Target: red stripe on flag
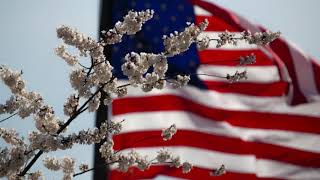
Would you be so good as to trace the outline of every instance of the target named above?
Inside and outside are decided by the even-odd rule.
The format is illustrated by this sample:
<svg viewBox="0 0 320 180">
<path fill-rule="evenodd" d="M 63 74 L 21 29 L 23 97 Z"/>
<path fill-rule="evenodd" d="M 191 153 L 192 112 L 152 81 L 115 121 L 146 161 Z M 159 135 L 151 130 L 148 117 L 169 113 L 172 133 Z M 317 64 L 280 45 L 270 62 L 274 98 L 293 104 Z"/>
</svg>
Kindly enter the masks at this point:
<svg viewBox="0 0 320 180">
<path fill-rule="evenodd" d="M 200 24 L 202 22 L 206 19 L 209 21 L 209 24 L 207 28 L 206 27 L 206 31 L 218 31 L 223 32 L 227 30 L 230 32 L 239 32 L 238 29 L 232 26 L 231 26 L 222 20 L 215 16 L 202 16 L 196 15 L 195 22 L 196 24 Z"/>
<path fill-rule="evenodd" d="M 241 82 L 235 83 L 220 82 L 216 81 L 203 81 L 203 82 L 207 87 L 209 90 L 213 90 L 218 92 L 227 93 L 236 93 L 255 96 L 264 96 L 271 97 L 282 96 L 286 94 L 288 90 L 288 83 L 286 82 L 282 82 L 266 83 L 262 84 L 254 83 Z"/>
<path fill-rule="evenodd" d="M 223 21 L 230 26 L 231 26 L 239 32 L 241 32 L 245 30 L 244 28 L 239 25 L 239 22 L 236 22 L 237 17 L 231 13 L 230 13 L 223 9 L 211 3 L 199 0 L 191 0 L 194 5 L 197 5 L 212 13 L 212 14 Z"/>
<path fill-rule="evenodd" d="M 259 159 L 267 159 L 309 167 L 320 167 L 320 153 L 316 153 L 298 150 L 296 149 L 284 147 L 276 145 L 259 142 L 249 142 L 241 140 L 241 139 L 198 132 L 187 130 L 179 129 L 177 133 L 173 137 L 170 141 L 163 141 L 161 136 L 161 131 L 153 131 L 135 132 L 119 134 L 114 136 L 113 139 L 115 143 L 114 147 L 116 150 L 120 150 L 129 148 L 148 147 L 180 146 L 184 146 L 200 148 L 227 153 L 246 155 L 253 155 Z"/>
<path fill-rule="evenodd" d="M 265 54 L 265 53 L 258 49 L 256 50 L 232 50 L 218 49 L 216 50 L 207 50 L 199 51 L 198 53 L 201 64 L 225 65 L 234 66 L 239 65 L 239 59 L 241 56 L 244 57 L 253 54 L 256 56 L 256 63 L 247 66 L 267 66 L 276 65 L 274 64 L 272 59 Z"/>
<path fill-rule="evenodd" d="M 316 63 L 315 62 L 314 60 L 312 63 L 314 73 L 314 77 L 319 94 L 320 92 L 320 65 Z"/>
<path fill-rule="evenodd" d="M 160 175 L 160 174 L 168 176 L 183 178 L 194 180 L 208 180 L 206 179 L 215 180 L 227 180 L 234 179 L 255 180 L 278 180 L 274 178 L 260 178 L 253 174 L 246 174 L 242 173 L 228 172 L 222 176 L 211 176 L 209 175 L 211 171 L 212 170 L 197 167 L 193 167 L 192 171 L 190 173 L 184 174 L 182 172 L 181 168 L 178 169 L 173 167 L 165 166 L 151 166 L 148 170 L 142 171 L 135 167 L 131 167 L 127 173 L 123 173 L 115 170 L 111 171 L 109 178 L 113 179 L 122 180 L 148 179 L 151 179 L 156 177 Z"/>
<path fill-rule="evenodd" d="M 136 112 L 165 111 L 185 111 L 193 113 L 203 117 L 217 121 L 224 121 L 234 126 L 253 128 L 286 130 L 304 132 L 320 134 L 320 122 L 319 118 L 306 116 L 294 115 L 283 114 L 254 112 L 252 111 L 237 111 L 225 110 L 204 106 L 184 98 L 172 95 L 160 95 L 162 96 L 140 97 L 132 97 L 117 99 L 113 101 L 113 106 L 112 111 L 113 115 L 117 115 L 122 114 Z"/>
<path fill-rule="evenodd" d="M 292 104 L 294 105 L 308 102 L 306 98 L 301 91 L 297 80 L 297 76 L 290 51 L 288 48 L 288 45 L 283 40 L 279 39 L 278 39 L 271 43 L 270 42 L 270 46 L 272 49 L 280 58 L 285 64 L 290 76 L 292 80 L 293 90 L 293 95 Z"/>
</svg>

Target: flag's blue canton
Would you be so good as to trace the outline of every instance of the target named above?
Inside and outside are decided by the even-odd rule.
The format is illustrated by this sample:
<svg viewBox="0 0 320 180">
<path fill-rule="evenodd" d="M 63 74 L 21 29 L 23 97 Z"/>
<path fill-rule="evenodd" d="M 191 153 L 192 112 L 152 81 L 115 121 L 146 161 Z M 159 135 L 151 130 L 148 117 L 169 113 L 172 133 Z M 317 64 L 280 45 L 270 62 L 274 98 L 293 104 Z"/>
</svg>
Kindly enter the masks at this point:
<svg viewBox="0 0 320 180">
<path fill-rule="evenodd" d="M 138 11 L 148 9 L 153 9 L 155 12 L 154 17 L 143 26 L 142 30 L 135 35 L 129 36 L 124 36 L 122 42 L 113 46 L 112 49 L 112 64 L 115 68 L 115 72 L 119 78 L 125 78 L 121 72 L 121 65 L 124 61 L 124 56 L 131 51 L 138 52 L 149 52 L 158 53 L 163 52 L 164 48 L 162 38 L 163 35 L 168 35 L 175 31 L 182 31 L 186 25 L 186 22 L 195 22 L 195 18 L 193 6 L 188 0 L 115 0 L 113 7 L 113 22 L 122 21 L 122 17 L 131 9 Z M 170 77 L 178 73 L 195 74 L 198 66 L 199 66 L 199 61 L 196 46 L 192 45 L 190 49 L 182 54 L 168 59 L 169 65 L 169 69 L 166 75 Z M 196 75 L 192 75 L 190 83 L 199 87 L 204 87 Z"/>
</svg>

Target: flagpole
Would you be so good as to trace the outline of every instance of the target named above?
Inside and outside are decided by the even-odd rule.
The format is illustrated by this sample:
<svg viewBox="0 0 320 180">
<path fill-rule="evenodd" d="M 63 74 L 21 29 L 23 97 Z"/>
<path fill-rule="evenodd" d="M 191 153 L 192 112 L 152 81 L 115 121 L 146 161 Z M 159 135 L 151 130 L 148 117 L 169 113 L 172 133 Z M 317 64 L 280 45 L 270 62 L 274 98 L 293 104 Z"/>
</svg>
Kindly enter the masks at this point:
<svg viewBox="0 0 320 180">
<path fill-rule="evenodd" d="M 100 0 L 100 14 L 99 21 L 100 25 L 99 26 L 99 39 L 100 37 L 100 31 L 112 28 L 112 14 L 113 0 Z M 99 149 L 101 145 L 101 143 L 99 144 L 95 144 L 94 153 L 94 164 L 95 170 L 93 174 L 93 179 L 96 180 L 107 180 L 109 175 L 109 171 L 108 167 L 102 168 L 97 168 L 102 166 L 101 165 L 105 163 L 104 159 L 100 157 Z M 108 106 L 105 106 L 104 103 L 100 103 L 99 109 L 97 110 L 96 119 L 96 127 L 100 127 L 101 123 L 108 119 Z M 109 47 L 105 47 L 105 55 L 108 60 L 111 60 L 111 48 Z M 101 100 L 103 101 L 105 94 L 101 93 Z"/>
</svg>

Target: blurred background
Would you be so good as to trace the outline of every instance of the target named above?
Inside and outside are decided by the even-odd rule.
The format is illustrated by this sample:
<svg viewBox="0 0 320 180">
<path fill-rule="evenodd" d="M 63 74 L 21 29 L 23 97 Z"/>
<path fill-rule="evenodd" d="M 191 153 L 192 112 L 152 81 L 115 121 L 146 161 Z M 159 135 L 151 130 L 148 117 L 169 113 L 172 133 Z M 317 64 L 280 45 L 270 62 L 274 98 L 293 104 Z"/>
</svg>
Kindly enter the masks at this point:
<svg viewBox="0 0 320 180">
<path fill-rule="evenodd" d="M 16 70 L 23 70 L 23 77 L 27 83 L 27 88 L 38 92 L 44 97 L 45 102 L 53 106 L 56 113 L 60 118 L 65 118 L 63 115 L 63 106 L 65 99 L 73 92 L 68 82 L 69 67 L 60 59 L 54 53 L 54 48 L 58 46 L 61 42 L 57 39 L 55 30 L 57 26 L 64 24 L 75 27 L 82 32 L 93 37 L 98 37 L 100 6 L 100 0 L 70 0 L 66 1 L 62 0 L 34 0 L 32 1 L 11 0 L 0 2 L 0 47 L 1 51 L 0 56 L 0 64 L 7 65 Z M 262 25 L 274 31 L 280 30 L 286 39 L 296 44 L 308 54 L 316 58 L 319 63 L 320 56 L 319 45 L 320 38 L 318 34 L 320 30 L 319 13 L 318 8 L 320 5 L 320 1 L 316 0 L 308 0 L 304 1 L 298 0 L 246 0 L 238 1 L 214 0 L 212 1 L 233 11 L 254 22 Z M 76 146 L 74 149 L 62 152 L 58 151 L 51 154 L 58 157 L 66 155 L 76 157 L 78 163 L 88 162 L 91 167 L 93 163 L 93 146 Z M 26 136 L 29 131 L 34 128 L 31 119 L 26 119 L 12 118 L 0 124 L 0 127 L 12 128 L 16 128 L 21 135 Z M 92 127 L 95 121 L 95 114 L 84 114 L 69 127 L 70 132 L 85 128 Z M 0 86 L 0 102 L 4 103 L 10 95 L 9 91 L 2 83 Z M 93 173 L 87 173 L 76 178 L 79 179 L 90 179 Z M 55 176 L 61 177 L 61 174 L 51 172 L 47 179 L 56 179 Z M 39 168 L 44 169 L 39 161 L 33 168 L 34 170 Z M 0 141 L 0 146 L 5 147 L 4 141 Z M 6 115 L 1 115 L 0 119 L 6 118 Z"/>
</svg>

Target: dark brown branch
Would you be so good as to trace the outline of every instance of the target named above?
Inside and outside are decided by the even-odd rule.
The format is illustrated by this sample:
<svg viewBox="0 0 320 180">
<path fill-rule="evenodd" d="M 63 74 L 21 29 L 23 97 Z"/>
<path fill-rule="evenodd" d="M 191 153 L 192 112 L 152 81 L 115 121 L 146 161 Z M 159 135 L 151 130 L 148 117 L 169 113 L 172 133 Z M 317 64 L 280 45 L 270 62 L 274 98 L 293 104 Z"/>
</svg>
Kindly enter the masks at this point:
<svg viewBox="0 0 320 180">
<path fill-rule="evenodd" d="M 24 169 L 19 175 L 20 176 L 24 176 L 33 165 L 43 153 L 43 152 L 41 149 L 33 158 Z"/>
<path fill-rule="evenodd" d="M 85 66 L 78 62 L 78 66 L 79 64 L 82 68 L 86 69 L 90 69 L 90 68 Z"/>
<path fill-rule="evenodd" d="M 116 88 L 121 88 L 132 85 L 129 83 L 127 84 L 121 85 Z"/>
</svg>

